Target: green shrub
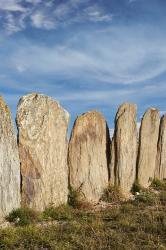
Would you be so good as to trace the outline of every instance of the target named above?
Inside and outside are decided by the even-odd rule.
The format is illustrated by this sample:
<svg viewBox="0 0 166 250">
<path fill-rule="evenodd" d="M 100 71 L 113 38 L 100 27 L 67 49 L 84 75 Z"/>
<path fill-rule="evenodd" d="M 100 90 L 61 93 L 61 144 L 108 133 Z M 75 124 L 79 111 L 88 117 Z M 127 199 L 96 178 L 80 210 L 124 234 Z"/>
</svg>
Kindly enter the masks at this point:
<svg viewBox="0 0 166 250">
<path fill-rule="evenodd" d="M 23 207 L 25 208 L 19 208 L 12 211 L 6 218 L 9 222 L 12 222 L 19 226 L 23 226 L 28 225 L 37 221 L 38 219 L 38 213 L 33 210 L 29 208 Z"/>
<path fill-rule="evenodd" d="M 159 200 L 158 196 L 154 193 L 150 192 L 144 192 L 140 193 L 140 195 L 137 195 L 135 199 L 135 202 L 140 202 L 144 203 L 148 205 L 154 205 L 158 203 L 159 201 Z"/>
<path fill-rule="evenodd" d="M 140 185 L 138 180 L 136 180 L 135 183 L 134 183 L 132 188 L 131 191 L 133 194 L 137 194 L 136 193 L 144 190 L 144 188 Z"/>
<path fill-rule="evenodd" d="M 165 190 L 166 192 L 166 180 L 160 181 L 162 180 L 156 179 L 155 178 L 152 182 L 151 187 L 155 189 L 156 190 L 160 190 L 158 191 L 162 190 Z"/>
<path fill-rule="evenodd" d="M 85 204 L 85 198 L 81 190 L 81 186 L 79 189 L 75 190 L 74 190 L 71 186 L 69 190 L 68 200 L 68 204 L 74 208 L 79 208 L 81 207 L 84 202 Z"/>
<path fill-rule="evenodd" d="M 113 202 L 120 202 L 123 198 L 122 194 L 119 187 L 117 186 L 110 186 L 112 185 L 108 186 L 109 187 L 105 189 L 101 198 L 102 201 L 110 203 Z"/>
<path fill-rule="evenodd" d="M 55 207 L 51 206 L 46 208 L 42 214 L 42 218 L 45 220 L 51 219 L 56 220 L 71 220 L 72 218 L 72 208 L 66 205 L 62 205 L 58 207 Z"/>
</svg>

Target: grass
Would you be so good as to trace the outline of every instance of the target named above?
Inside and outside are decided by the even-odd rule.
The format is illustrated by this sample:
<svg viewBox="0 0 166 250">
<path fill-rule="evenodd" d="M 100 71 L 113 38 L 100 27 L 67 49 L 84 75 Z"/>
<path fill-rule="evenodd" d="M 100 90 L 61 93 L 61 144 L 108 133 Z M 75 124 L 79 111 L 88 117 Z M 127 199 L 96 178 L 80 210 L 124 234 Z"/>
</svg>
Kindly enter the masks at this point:
<svg viewBox="0 0 166 250">
<path fill-rule="evenodd" d="M 67 221 L 72 219 L 72 216 L 71 207 L 70 207 L 66 205 L 62 205 L 56 208 L 52 206 L 51 206 L 45 209 L 45 211 L 43 212 L 41 217 L 45 220 L 54 220 L 63 221 Z"/>
<path fill-rule="evenodd" d="M 134 201 L 116 202 L 106 208 L 95 210 L 89 207 L 85 209 L 83 207 L 61 206 L 57 208 L 50 206 L 43 213 L 38 214 L 31 210 L 26 209 L 13 211 L 8 218 L 11 221 L 16 221 L 16 218 L 21 218 L 20 221 L 27 216 L 29 219 L 29 223 L 17 224 L 17 226 L 0 230 L 0 249 L 10 250 L 15 249 L 22 250 L 26 249 L 31 250 L 35 249 L 72 250 L 97 250 L 110 250 L 114 249 L 118 250 L 139 249 L 147 250 L 151 249 L 162 250 L 166 249 L 166 192 L 162 187 L 156 192 L 152 192 L 151 189 L 139 193 Z M 45 226 L 39 226 L 37 221 L 44 221 L 46 224 Z M 47 221 L 56 221 L 58 222 L 55 224 L 48 224 Z M 109 189 L 109 195 L 113 188 Z M 106 198 L 110 198 L 108 195 Z M 115 201 L 115 196 L 113 200 Z"/>
</svg>

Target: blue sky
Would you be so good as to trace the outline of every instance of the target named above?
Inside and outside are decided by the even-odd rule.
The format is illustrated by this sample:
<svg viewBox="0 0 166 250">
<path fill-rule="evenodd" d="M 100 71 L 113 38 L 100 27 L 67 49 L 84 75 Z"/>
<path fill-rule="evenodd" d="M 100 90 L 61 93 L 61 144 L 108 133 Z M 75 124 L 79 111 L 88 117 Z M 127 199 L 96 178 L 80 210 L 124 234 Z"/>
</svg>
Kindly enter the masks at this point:
<svg viewBox="0 0 166 250">
<path fill-rule="evenodd" d="M 4 96 L 12 111 L 14 118 L 18 101 L 21 96 L 31 92 L 40 92 L 51 96 L 60 101 L 63 107 L 71 113 L 71 124 L 76 116 L 92 109 L 96 109 L 104 113 L 110 128 L 112 128 L 115 114 L 119 105 L 124 102 L 135 102 L 138 106 L 138 121 L 148 107 L 158 107 L 163 114 L 166 109 L 166 34 L 165 30 L 166 24 L 166 0 L 160 0 L 55 0 L 0 0 L 0 94 Z"/>
</svg>

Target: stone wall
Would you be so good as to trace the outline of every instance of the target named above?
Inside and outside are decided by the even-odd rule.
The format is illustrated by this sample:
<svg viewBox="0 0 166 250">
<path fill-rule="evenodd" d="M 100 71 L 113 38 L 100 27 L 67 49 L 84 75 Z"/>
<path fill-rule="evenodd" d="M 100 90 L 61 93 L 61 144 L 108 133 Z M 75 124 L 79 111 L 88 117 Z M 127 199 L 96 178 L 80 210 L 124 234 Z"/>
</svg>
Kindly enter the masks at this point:
<svg viewBox="0 0 166 250">
<path fill-rule="evenodd" d="M 154 108 L 148 109 L 142 118 L 140 131 L 137 131 L 137 108 L 135 104 L 126 103 L 121 105 L 118 110 L 115 119 L 115 130 L 112 140 L 110 139 L 108 126 L 106 120 L 100 112 L 92 111 L 83 114 L 77 118 L 74 124 L 71 135 L 70 140 L 67 139 L 67 133 L 69 121 L 69 114 L 60 106 L 58 102 L 47 96 L 35 93 L 33 93 L 21 98 L 18 105 L 17 118 L 18 140 L 16 140 L 16 133 L 11 118 L 10 111 L 1 97 L 0 100 L 0 115 L 1 119 L 0 126 L 0 219 L 4 218 L 9 212 L 21 206 L 28 206 L 39 211 L 43 210 L 50 205 L 58 206 L 68 202 L 68 195 L 71 189 L 82 193 L 82 197 L 89 202 L 99 202 L 104 190 L 110 185 L 114 185 L 119 186 L 124 196 L 128 197 L 133 185 L 136 180 L 145 188 L 149 187 L 154 177 L 162 180 L 166 178 L 166 115 L 160 119 L 159 111 Z"/>
</svg>

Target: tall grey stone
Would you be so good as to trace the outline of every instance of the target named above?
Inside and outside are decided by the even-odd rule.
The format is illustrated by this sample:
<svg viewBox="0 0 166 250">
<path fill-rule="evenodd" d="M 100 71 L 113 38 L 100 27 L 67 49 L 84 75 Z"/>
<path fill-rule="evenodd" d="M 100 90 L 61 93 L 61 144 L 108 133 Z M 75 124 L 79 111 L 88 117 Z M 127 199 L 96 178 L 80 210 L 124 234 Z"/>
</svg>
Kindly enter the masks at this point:
<svg viewBox="0 0 166 250">
<path fill-rule="evenodd" d="M 158 148 L 157 152 L 156 167 L 155 178 L 162 180 L 166 179 L 166 115 L 163 115 L 161 119 L 159 133 Z"/>
<path fill-rule="evenodd" d="M 147 188 L 151 183 L 154 178 L 155 172 L 156 161 L 157 151 L 157 146 L 159 131 L 160 115 L 158 110 L 154 108 L 149 108 L 145 113 L 142 119 L 140 131 L 139 145 L 138 156 L 138 166 L 137 164 L 138 172 L 138 180 L 141 186 L 145 188 Z"/>
<path fill-rule="evenodd" d="M 83 193 L 86 200 L 90 202 L 98 202 L 102 195 L 103 191 L 108 185 L 108 177 L 109 179 L 108 170 L 108 165 L 110 150 L 110 144 L 109 131 L 105 120 L 101 113 L 96 111 L 92 111 L 84 114 L 78 117 L 75 122 L 72 132 L 69 144 L 69 150 L 68 159 L 70 175 L 70 183 L 71 187 L 75 190 L 79 190 Z"/>
<path fill-rule="evenodd" d="M 114 171 L 115 175 L 115 184 L 118 185 L 125 196 L 128 196 L 130 192 L 136 177 L 136 170 L 137 148 L 137 129 L 136 122 L 137 112 L 137 108 L 135 104 L 131 104 L 125 103 L 120 106 L 116 115 L 115 122 L 115 131 L 114 140 L 115 140 L 114 144 L 115 160 L 114 158 L 115 164 L 114 168 L 115 167 Z"/>
<path fill-rule="evenodd" d="M 17 113 L 17 123 L 19 134 L 18 140 L 19 142 L 19 151 L 21 163 L 22 185 L 22 204 L 30 207 L 39 211 L 41 211 L 51 204 L 57 206 L 67 202 L 68 190 L 68 178 L 67 155 L 67 133 L 69 118 L 69 114 L 55 101 L 49 97 L 41 94 L 32 93 L 32 94 L 22 97 L 19 102 Z"/>
<path fill-rule="evenodd" d="M 15 130 L 13 125 L 9 108 L 7 106 L 4 101 L 2 97 L 0 97 L 0 220 L 2 220 L 4 216 L 5 216 L 14 209 L 19 208 L 20 206 L 20 164 L 17 144 L 17 140 Z"/>
</svg>

